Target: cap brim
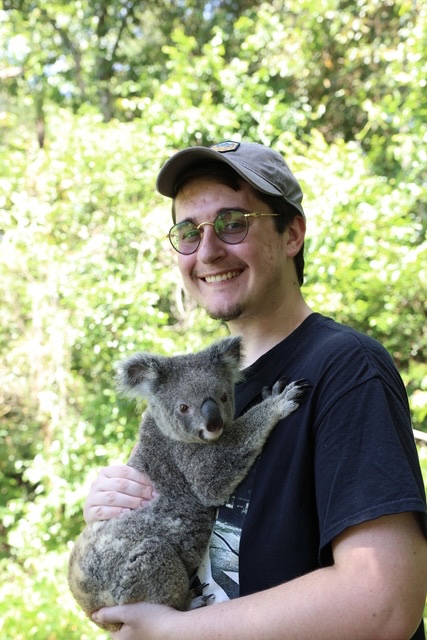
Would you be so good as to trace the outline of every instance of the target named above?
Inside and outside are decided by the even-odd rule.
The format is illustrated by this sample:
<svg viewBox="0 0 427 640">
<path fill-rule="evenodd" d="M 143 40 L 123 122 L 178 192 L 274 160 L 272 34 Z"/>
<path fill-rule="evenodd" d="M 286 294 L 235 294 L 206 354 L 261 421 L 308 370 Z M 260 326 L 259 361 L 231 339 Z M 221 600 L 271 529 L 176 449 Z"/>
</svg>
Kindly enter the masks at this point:
<svg viewBox="0 0 427 640">
<path fill-rule="evenodd" d="M 171 157 L 164 165 L 160 171 L 156 183 L 156 187 L 159 193 L 165 196 L 172 198 L 176 195 L 176 188 L 180 181 L 181 176 L 193 167 L 200 166 L 203 162 L 214 161 L 224 163 L 231 167 L 247 182 L 260 191 L 268 194 L 282 196 L 280 190 L 256 173 L 241 163 L 237 162 L 232 154 L 222 153 L 207 147 L 194 146 L 180 151 Z"/>
</svg>

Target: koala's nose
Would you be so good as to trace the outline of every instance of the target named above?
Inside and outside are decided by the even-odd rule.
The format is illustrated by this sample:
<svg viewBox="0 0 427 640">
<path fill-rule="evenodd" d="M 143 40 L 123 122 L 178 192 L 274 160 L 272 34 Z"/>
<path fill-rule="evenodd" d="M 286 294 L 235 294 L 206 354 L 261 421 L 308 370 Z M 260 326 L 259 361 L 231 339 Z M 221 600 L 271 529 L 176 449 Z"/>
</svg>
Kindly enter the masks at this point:
<svg viewBox="0 0 427 640">
<path fill-rule="evenodd" d="M 211 432 L 220 431 L 224 425 L 220 410 L 216 402 L 213 399 L 209 398 L 204 401 L 201 408 L 201 412 L 203 417 L 205 421 L 205 426 L 207 431 Z"/>
</svg>

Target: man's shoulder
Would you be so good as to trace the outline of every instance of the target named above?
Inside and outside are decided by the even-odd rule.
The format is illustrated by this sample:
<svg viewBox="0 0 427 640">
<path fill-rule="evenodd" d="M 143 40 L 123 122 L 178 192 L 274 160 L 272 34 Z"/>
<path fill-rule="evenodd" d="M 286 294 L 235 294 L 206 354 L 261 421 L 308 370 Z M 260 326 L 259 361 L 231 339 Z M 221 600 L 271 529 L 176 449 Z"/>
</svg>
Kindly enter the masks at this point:
<svg viewBox="0 0 427 640">
<path fill-rule="evenodd" d="M 292 379 L 303 378 L 309 379 L 313 383 L 320 380 L 327 383 L 335 381 L 341 386 L 353 382 L 358 383 L 375 378 L 383 378 L 398 384 L 399 376 L 392 358 L 384 346 L 374 338 L 352 327 L 340 323 L 326 316 L 314 312 L 291 336 L 279 344 L 267 354 L 263 369 L 273 371 L 275 376 L 284 375 Z"/>
<path fill-rule="evenodd" d="M 359 353 L 361 357 L 391 361 L 391 356 L 382 344 L 372 336 L 357 329 L 351 326 L 340 323 L 327 316 L 316 313 L 309 317 L 310 322 L 305 323 L 301 326 L 302 330 L 301 334 L 299 338 L 304 348 L 315 357 L 316 353 L 326 355 L 335 359 L 338 357 L 351 358 Z"/>
<path fill-rule="evenodd" d="M 374 338 L 346 325 L 337 322 L 330 318 L 314 312 L 290 335 L 262 356 L 257 362 L 244 372 L 244 379 L 236 386 L 236 401 L 237 415 L 252 403 L 258 400 L 264 386 L 271 388 L 279 378 L 291 380 L 306 379 L 314 388 L 318 385 L 328 390 L 328 396 L 334 395 L 334 387 L 341 393 L 345 390 L 375 379 L 402 390 L 402 384 L 394 362 L 385 348 Z"/>
</svg>

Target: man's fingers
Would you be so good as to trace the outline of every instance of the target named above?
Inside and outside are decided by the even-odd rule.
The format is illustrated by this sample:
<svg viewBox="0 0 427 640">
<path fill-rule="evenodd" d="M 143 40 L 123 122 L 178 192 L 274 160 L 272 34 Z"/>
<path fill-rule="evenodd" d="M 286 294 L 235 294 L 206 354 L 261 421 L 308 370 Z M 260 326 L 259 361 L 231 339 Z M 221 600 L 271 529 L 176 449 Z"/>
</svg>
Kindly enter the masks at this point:
<svg viewBox="0 0 427 640">
<path fill-rule="evenodd" d="M 127 511 L 139 508 L 150 500 L 139 495 L 134 496 L 112 490 L 102 490 L 95 493 L 91 494 L 86 503 L 84 509 L 84 518 L 87 523 L 99 520 L 107 520 L 111 518 L 116 517 Z"/>
<path fill-rule="evenodd" d="M 100 472 L 99 477 L 105 476 L 106 478 L 128 481 L 137 485 L 141 485 L 143 487 L 151 487 L 153 486 L 147 475 L 127 465 L 111 465 L 113 466 L 104 467 Z"/>
<path fill-rule="evenodd" d="M 116 517 L 129 510 L 136 509 L 140 507 L 157 495 L 148 477 L 135 469 L 126 465 L 112 465 L 101 470 L 91 487 L 84 508 L 84 518 L 87 523 L 99 520 L 105 520 Z"/>
<path fill-rule="evenodd" d="M 103 493 L 105 498 L 102 502 L 102 504 L 110 504 L 115 503 L 114 496 L 109 494 L 113 494 L 146 499 L 151 499 L 153 496 L 153 486 L 150 484 L 143 484 L 132 480 L 119 477 L 109 477 L 105 476 L 101 478 L 99 477 L 93 484 L 94 494 L 101 496 Z"/>
<path fill-rule="evenodd" d="M 125 513 L 129 512 L 131 509 L 127 508 L 117 507 L 110 507 L 99 505 L 91 507 L 85 508 L 84 513 L 84 518 L 87 523 L 92 523 L 96 521 L 101 521 L 108 520 L 119 517 Z"/>
<path fill-rule="evenodd" d="M 100 609 L 92 614 L 93 621 L 103 624 L 117 624 L 124 623 L 120 615 L 122 607 L 120 606 L 114 606 L 110 607 L 105 607 Z"/>
<path fill-rule="evenodd" d="M 102 469 L 97 479 L 94 483 L 94 486 L 101 491 L 114 491 L 120 494 L 125 494 L 138 497 L 149 500 L 153 497 L 154 488 L 148 476 L 127 465 L 113 465 Z"/>
</svg>

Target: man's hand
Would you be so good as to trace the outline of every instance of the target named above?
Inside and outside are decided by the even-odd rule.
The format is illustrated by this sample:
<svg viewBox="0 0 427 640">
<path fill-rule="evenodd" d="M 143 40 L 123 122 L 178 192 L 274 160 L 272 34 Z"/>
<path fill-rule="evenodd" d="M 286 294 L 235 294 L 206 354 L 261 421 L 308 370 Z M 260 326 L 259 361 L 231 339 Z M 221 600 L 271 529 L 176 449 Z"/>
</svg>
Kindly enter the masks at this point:
<svg viewBox="0 0 427 640">
<path fill-rule="evenodd" d="M 106 520 L 119 516 L 124 512 L 138 508 L 151 500 L 156 494 L 154 487 L 147 476 L 127 465 L 112 465 L 102 469 L 90 488 L 83 511 L 85 520 L 87 524 L 97 521 Z"/>
<path fill-rule="evenodd" d="M 118 623 L 122 623 L 121 629 L 111 633 L 112 640 L 119 640 L 149 640 L 153 638 L 171 638 L 175 624 L 183 614 L 171 608 L 164 605 L 145 603 L 135 603 L 131 604 L 111 607 L 101 609 L 93 614 L 94 620 L 105 624 Z"/>
</svg>

